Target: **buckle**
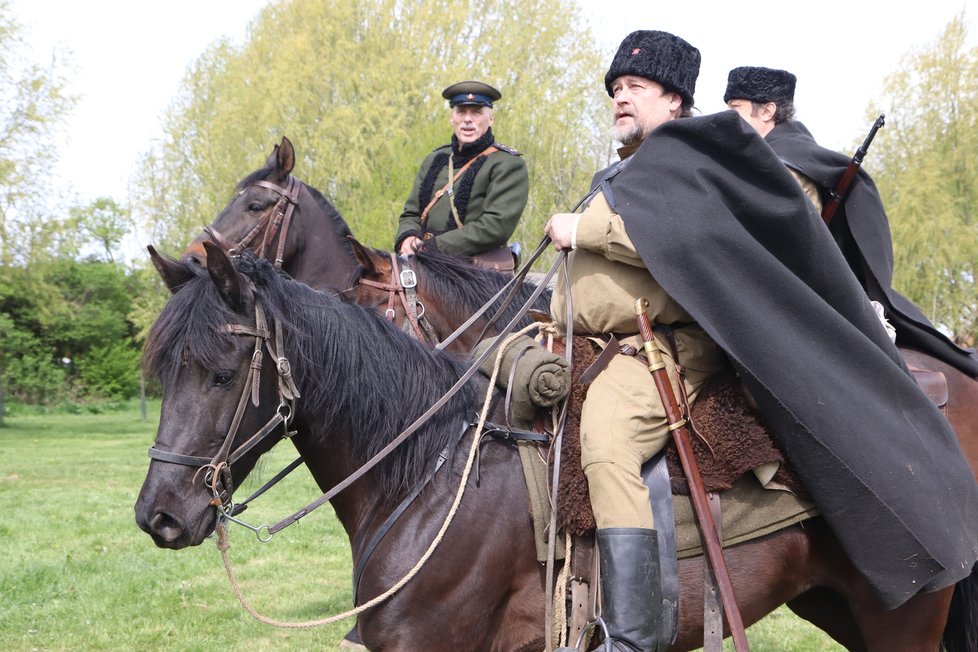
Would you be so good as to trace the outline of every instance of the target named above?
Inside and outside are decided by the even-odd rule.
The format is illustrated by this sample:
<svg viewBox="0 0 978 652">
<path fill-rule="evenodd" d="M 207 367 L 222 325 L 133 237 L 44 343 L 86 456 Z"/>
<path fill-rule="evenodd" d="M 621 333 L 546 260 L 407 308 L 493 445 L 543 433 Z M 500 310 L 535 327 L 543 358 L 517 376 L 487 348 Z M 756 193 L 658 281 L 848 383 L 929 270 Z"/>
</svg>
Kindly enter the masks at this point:
<svg viewBox="0 0 978 652">
<path fill-rule="evenodd" d="M 416 275 L 413 269 L 405 268 L 400 271 L 400 281 L 402 286 L 407 289 L 416 287 L 417 283 Z"/>
</svg>

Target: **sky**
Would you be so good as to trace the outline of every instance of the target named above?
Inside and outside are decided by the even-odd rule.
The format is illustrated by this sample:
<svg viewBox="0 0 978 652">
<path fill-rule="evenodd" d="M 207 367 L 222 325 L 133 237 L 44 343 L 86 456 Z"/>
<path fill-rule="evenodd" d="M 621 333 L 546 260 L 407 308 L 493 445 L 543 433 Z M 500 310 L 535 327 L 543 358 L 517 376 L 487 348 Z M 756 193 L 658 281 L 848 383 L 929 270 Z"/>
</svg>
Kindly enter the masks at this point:
<svg viewBox="0 0 978 652">
<path fill-rule="evenodd" d="M 957 13 L 965 12 L 972 46 L 978 36 L 978 0 L 929 0 L 898 9 L 891 0 L 824 0 L 806 5 L 767 4 L 706 0 L 580 0 L 585 19 L 593 26 L 609 59 L 623 37 L 635 29 L 661 29 L 681 36 L 702 51 L 702 64 L 696 90 L 696 105 L 704 114 L 722 110 L 727 74 L 730 68 L 747 65 L 787 69 L 798 76 L 795 100 L 797 116 L 823 145 L 843 150 L 862 140 L 873 122 L 865 117 L 871 100 L 880 97 L 884 78 L 896 70 L 905 54 L 932 44 Z M 83 201 L 107 195 L 124 204 L 139 159 L 161 135 L 163 114 L 192 62 L 211 44 L 224 36 L 239 44 L 246 36 L 248 26 L 269 0 L 169 0 L 163 3 L 140 0 L 9 0 L 18 21 L 28 30 L 35 60 L 46 61 L 57 47 L 72 62 L 71 89 L 81 100 L 69 120 L 59 164 L 52 172 Z M 596 72 L 596 84 L 603 84 L 604 69 Z"/>
</svg>

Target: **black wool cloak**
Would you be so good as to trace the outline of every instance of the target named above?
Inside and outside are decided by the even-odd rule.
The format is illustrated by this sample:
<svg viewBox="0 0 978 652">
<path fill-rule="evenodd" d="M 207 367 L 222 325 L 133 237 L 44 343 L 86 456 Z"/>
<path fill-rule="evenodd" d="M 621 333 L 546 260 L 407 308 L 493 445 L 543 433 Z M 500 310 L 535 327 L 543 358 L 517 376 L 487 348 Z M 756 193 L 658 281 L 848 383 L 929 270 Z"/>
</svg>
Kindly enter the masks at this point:
<svg viewBox="0 0 978 652">
<path fill-rule="evenodd" d="M 978 555 L 978 487 L 947 420 L 919 390 L 822 220 L 786 168 L 760 136 L 733 111 L 672 121 L 655 129 L 621 168 L 610 173 L 602 184 L 650 272 L 728 354 L 753 393 L 771 430 L 852 560 L 888 607 L 896 607 L 920 590 L 946 587 L 969 575 Z"/>
<path fill-rule="evenodd" d="M 889 319 L 896 329 L 898 345 L 913 348 L 939 359 L 973 377 L 978 377 L 978 357 L 971 351 L 960 348 L 934 327 L 918 307 L 891 287 L 893 270 L 892 240 L 887 216 L 878 192 L 870 176 L 860 168 L 847 197 L 832 221 L 830 230 L 870 298 L 883 304 Z M 815 182 L 824 201 L 835 187 L 851 159 L 845 155 L 819 146 L 803 124 L 796 121 L 780 123 L 764 138 L 786 165 Z"/>
</svg>

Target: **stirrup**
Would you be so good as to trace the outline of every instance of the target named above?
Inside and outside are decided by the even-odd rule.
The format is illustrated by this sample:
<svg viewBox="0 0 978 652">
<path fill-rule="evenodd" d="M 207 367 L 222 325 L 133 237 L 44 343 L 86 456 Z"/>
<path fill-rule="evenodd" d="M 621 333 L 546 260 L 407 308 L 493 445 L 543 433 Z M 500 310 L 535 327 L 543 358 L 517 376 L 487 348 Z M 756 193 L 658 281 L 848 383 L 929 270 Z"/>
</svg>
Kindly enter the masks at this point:
<svg viewBox="0 0 978 652">
<path fill-rule="evenodd" d="M 574 647 L 564 647 L 556 648 L 553 652 L 579 652 L 581 644 L 590 630 L 596 626 L 600 626 L 604 637 L 604 641 L 603 646 L 606 652 L 614 652 L 613 647 L 614 642 L 611 637 L 606 624 L 602 618 L 598 617 L 597 619 L 589 621 L 582 627 Z"/>
</svg>

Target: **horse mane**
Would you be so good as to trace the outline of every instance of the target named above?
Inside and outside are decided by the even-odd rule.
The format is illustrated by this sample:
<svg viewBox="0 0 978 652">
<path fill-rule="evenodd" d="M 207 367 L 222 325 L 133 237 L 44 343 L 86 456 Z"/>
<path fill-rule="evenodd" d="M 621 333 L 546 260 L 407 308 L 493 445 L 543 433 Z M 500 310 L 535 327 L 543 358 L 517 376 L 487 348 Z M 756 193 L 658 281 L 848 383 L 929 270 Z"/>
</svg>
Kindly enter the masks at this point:
<svg viewBox="0 0 978 652">
<path fill-rule="evenodd" d="M 325 424 L 327 429 L 348 433 L 350 448 L 358 465 L 373 457 L 457 382 L 464 369 L 451 355 L 431 350 L 369 311 L 311 288 L 275 271 L 270 262 L 245 251 L 236 263 L 237 271 L 250 280 L 271 324 L 277 319 L 284 329 L 285 348 L 300 395 L 297 411 L 310 423 Z M 211 372 L 225 371 L 220 362 L 236 344 L 222 328 L 225 323 L 242 323 L 242 316 L 228 307 L 206 272 L 182 262 L 195 275 L 173 294 L 150 331 L 144 350 L 144 365 L 161 379 L 165 387 L 175 385 L 187 357 Z M 462 388 L 438 413 L 372 470 L 381 490 L 391 499 L 412 489 L 430 471 L 440 452 L 447 448 L 451 454 L 460 438 L 463 422 L 474 417 L 476 393 L 473 382 Z M 300 436 L 313 436 L 300 429 Z"/>
<path fill-rule="evenodd" d="M 464 319 L 478 310 L 509 281 L 511 276 L 471 264 L 471 259 L 432 250 L 415 252 L 411 260 L 411 266 L 423 284 L 427 296 L 436 297 L 446 306 L 455 306 Z M 537 288 L 532 282 L 525 281 L 518 289 L 514 298 L 495 324 L 491 334 L 498 334 L 504 326 L 512 320 Z M 551 291 L 547 287 L 530 307 L 549 314 Z M 495 310 L 506 297 L 505 292 L 484 315 L 483 323 L 494 316 Z M 526 327 L 533 320 L 525 315 L 518 323 L 516 327 Z M 365 271 L 362 267 L 354 273 L 353 285 L 363 276 Z M 380 255 L 387 256 L 387 252 L 376 250 Z"/>
</svg>

